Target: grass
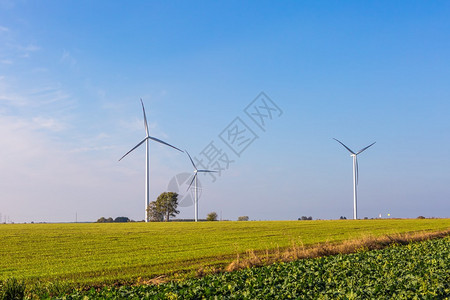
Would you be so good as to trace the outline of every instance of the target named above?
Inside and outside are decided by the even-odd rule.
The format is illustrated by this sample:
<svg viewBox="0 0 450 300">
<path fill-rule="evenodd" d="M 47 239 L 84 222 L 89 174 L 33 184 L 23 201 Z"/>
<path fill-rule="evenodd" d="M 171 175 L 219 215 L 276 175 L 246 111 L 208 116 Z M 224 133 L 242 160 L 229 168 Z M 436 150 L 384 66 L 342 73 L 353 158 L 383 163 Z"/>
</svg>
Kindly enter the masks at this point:
<svg viewBox="0 0 450 300">
<path fill-rule="evenodd" d="M 307 221 L 233 222 L 167 223 L 83 224 L 13 224 L 0 226 L 0 281 L 13 277 L 30 283 L 46 281 L 71 282 L 81 285 L 99 285 L 115 283 L 130 283 L 141 282 L 162 275 L 193 274 L 206 266 L 226 266 L 235 259 L 237 254 L 244 253 L 249 249 L 256 251 L 262 251 L 280 248 L 285 249 L 296 243 L 306 246 L 326 242 L 336 242 L 361 238 L 369 235 L 374 237 L 415 231 L 432 231 L 450 229 L 450 219 L 437 219 L 411 220 Z"/>
</svg>

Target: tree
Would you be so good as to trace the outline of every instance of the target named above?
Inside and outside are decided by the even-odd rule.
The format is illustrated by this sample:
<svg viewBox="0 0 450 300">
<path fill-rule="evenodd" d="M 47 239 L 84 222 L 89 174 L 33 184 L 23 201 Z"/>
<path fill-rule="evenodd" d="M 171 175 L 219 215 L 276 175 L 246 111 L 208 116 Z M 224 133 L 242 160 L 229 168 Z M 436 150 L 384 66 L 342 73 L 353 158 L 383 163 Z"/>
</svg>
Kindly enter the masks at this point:
<svg viewBox="0 0 450 300">
<path fill-rule="evenodd" d="M 162 222 L 164 219 L 164 215 L 161 209 L 159 209 L 159 208 L 156 201 L 152 201 L 149 206 L 147 210 L 150 221 L 157 222 Z"/>
<path fill-rule="evenodd" d="M 107 219 L 105 217 L 102 217 L 100 218 L 95 222 L 100 223 L 111 223 L 115 221 L 110 217 Z"/>
<path fill-rule="evenodd" d="M 240 216 L 239 218 L 238 216 L 238 221 L 248 221 L 249 219 L 249 217 L 247 216 Z"/>
<path fill-rule="evenodd" d="M 217 221 L 218 216 L 216 212 L 212 212 L 208 214 L 206 219 L 208 220 L 206 221 Z"/>
<path fill-rule="evenodd" d="M 129 222 L 131 220 L 127 217 L 116 217 L 114 220 L 114 222 L 125 223 L 125 222 Z"/>
<path fill-rule="evenodd" d="M 156 201 L 151 202 L 147 210 L 151 221 L 161 221 L 165 220 L 167 223 L 171 217 L 175 217 L 179 212 L 177 209 L 178 203 L 178 194 L 173 192 L 165 192 L 158 196 Z"/>
</svg>

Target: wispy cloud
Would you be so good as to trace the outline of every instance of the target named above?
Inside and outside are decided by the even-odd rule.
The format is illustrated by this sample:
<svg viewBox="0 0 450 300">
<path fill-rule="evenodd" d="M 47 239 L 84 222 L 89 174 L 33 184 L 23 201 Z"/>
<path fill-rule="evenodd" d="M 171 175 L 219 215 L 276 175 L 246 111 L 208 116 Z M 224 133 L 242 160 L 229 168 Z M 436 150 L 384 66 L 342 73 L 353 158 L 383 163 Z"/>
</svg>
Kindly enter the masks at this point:
<svg viewBox="0 0 450 300">
<path fill-rule="evenodd" d="M 66 127 L 63 123 L 53 118 L 39 117 L 35 117 L 31 120 L 33 121 L 33 125 L 35 129 L 44 129 L 56 132 L 59 132 L 65 129 Z"/>
<path fill-rule="evenodd" d="M 63 53 L 60 60 L 63 63 L 67 64 L 71 67 L 72 67 L 76 66 L 77 62 L 75 58 L 73 57 L 69 51 L 63 50 Z"/>
<path fill-rule="evenodd" d="M 48 69 L 43 67 L 39 67 L 32 69 L 31 72 L 34 73 L 44 73 L 48 72 Z"/>
<path fill-rule="evenodd" d="M 90 204 L 101 201 L 100 195 L 110 192 L 112 196 L 108 196 L 109 201 L 121 202 L 124 192 L 119 191 L 122 187 L 115 185 L 116 159 L 102 159 L 98 157 L 87 156 L 82 152 L 97 151 L 101 153 L 102 147 L 81 148 L 76 151 L 66 151 L 67 145 L 54 140 L 47 132 L 32 130 L 37 123 L 46 126 L 54 126 L 53 122 L 43 118 L 30 120 L 22 117 L 0 115 L 0 136 L 2 136 L 2 147 L 0 147 L 0 156 L 6 159 L 0 160 L 0 187 L 2 194 L 0 202 L 3 212 L 8 212 L 15 220 L 30 221 L 26 218 L 33 218 L 56 221 L 68 219 L 70 215 L 67 211 L 81 211 Z M 92 219 L 102 211 L 98 209 L 94 212 L 85 211 L 84 215 Z"/>
<path fill-rule="evenodd" d="M 17 49 L 23 52 L 35 52 L 41 50 L 41 47 L 31 44 L 24 46 L 19 45 L 18 44 Z"/>
<path fill-rule="evenodd" d="M 0 89 L 0 101 L 4 101 L 9 102 L 9 103 L 14 105 L 15 106 L 22 106 L 26 105 L 26 100 L 20 95 L 13 93 L 2 93 Z"/>
<path fill-rule="evenodd" d="M 82 153 L 98 151 L 102 151 L 109 150 L 117 148 L 116 146 L 112 146 L 108 145 L 106 146 L 101 146 L 83 147 L 77 148 L 70 151 L 72 153 Z"/>
<path fill-rule="evenodd" d="M 140 131 L 144 133 L 142 134 L 145 134 L 145 130 L 143 116 L 142 119 L 135 118 L 131 121 L 120 120 L 119 122 L 121 127 L 125 128 L 126 130 L 133 131 Z M 156 122 L 150 122 L 148 125 L 150 131 L 155 130 L 159 127 L 158 126 Z"/>
<path fill-rule="evenodd" d="M 30 58 L 34 52 L 42 51 L 42 47 L 38 45 L 34 42 L 19 40 L 15 34 L 7 27 L 0 25 L 0 64 L 10 64 L 14 61 L 16 61 Z"/>
<path fill-rule="evenodd" d="M 4 76 L 0 76 L 0 101 L 4 101 L 11 105 L 18 106 L 24 106 L 26 102 L 25 97 L 16 92 L 15 90 L 10 88 L 10 84 L 7 82 L 7 78 Z"/>
<path fill-rule="evenodd" d="M 0 101 L 6 101 L 10 105 L 17 107 L 29 106 L 34 108 L 58 102 L 66 101 L 70 105 L 70 95 L 58 84 L 37 87 L 29 89 L 25 89 L 22 87 L 23 83 L 18 83 L 11 79 L 5 76 L 0 76 Z"/>
<path fill-rule="evenodd" d="M 71 150 L 70 152 L 76 153 L 95 152 L 108 150 L 117 148 L 117 147 L 110 144 L 108 144 L 111 137 L 109 134 L 103 132 L 96 135 L 82 138 L 78 141 L 78 145 L 82 145 L 79 147 L 77 147 Z"/>
<path fill-rule="evenodd" d="M 51 104 L 52 103 L 61 101 L 69 99 L 70 95 L 66 92 L 57 84 L 53 85 L 47 86 L 37 88 L 30 91 L 29 95 L 33 100 L 33 104 L 38 106 Z"/>
<path fill-rule="evenodd" d="M 33 53 L 41 50 L 41 47 L 38 46 L 33 44 L 29 44 L 24 46 L 22 45 L 11 45 L 9 46 L 17 51 L 16 55 L 23 58 L 27 58 L 31 57 L 32 52 Z"/>
</svg>

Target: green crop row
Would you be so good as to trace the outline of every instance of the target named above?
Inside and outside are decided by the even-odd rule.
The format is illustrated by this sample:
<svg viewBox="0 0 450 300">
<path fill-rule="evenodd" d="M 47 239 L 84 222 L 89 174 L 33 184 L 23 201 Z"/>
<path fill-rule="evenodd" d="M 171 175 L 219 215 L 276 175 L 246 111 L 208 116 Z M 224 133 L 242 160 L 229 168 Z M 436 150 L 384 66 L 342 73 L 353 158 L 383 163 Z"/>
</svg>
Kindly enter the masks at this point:
<svg viewBox="0 0 450 300">
<path fill-rule="evenodd" d="M 76 292 L 61 299 L 225 299 L 287 299 L 291 298 L 322 299 L 450 299 L 450 237 L 409 244 L 405 246 L 393 246 L 379 251 L 367 251 L 351 254 L 301 260 L 290 263 L 279 263 L 265 267 L 251 268 L 236 272 L 211 275 L 198 279 L 190 279 L 180 282 L 172 282 L 155 286 L 126 286 L 118 288 L 104 288 L 98 291 Z"/>
</svg>

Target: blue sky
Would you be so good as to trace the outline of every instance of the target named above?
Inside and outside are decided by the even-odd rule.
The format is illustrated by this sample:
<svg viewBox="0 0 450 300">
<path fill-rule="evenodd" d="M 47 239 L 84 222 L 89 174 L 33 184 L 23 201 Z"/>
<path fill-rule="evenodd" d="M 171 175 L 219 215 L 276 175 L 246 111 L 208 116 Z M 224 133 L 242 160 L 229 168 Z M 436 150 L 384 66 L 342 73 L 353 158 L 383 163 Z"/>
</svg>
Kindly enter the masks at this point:
<svg viewBox="0 0 450 300">
<path fill-rule="evenodd" d="M 285 1 L 281 3 L 268 1 L 217 1 L 167 2 L 133 1 L 126 4 L 108 1 L 8 1 L 0 0 L 0 132 L 2 139 L 0 150 L 0 214 L 14 222 L 67 221 L 92 221 L 102 216 L 127 216 L 136 220 L 143 220 L 144 198 L 144 148 L 137 150 L 118 163 L 119 158 L 145 136 L 139 99 L 143 98 L 152 135 L 188 151 L 198 159 L 210 141 L 233 161 L 214 182 L 208 177 L 200 177 L 203 186 L 199 215 L 204 218 L 208 212 L 217 211 L 225 220 L 247 215 L 254 220 L 290 220 L 305 215 L 327 220 L 352 215 L 352 161 L 346 150 L 331 138 L 338 138 L 355 151 L 375 141 L 375 145 L 360 156 L 359 217 L 375 217 L 390 213 L 392 217 L 449 217 L 450 205 L 449 168 L 450 54 L 450 3 L 443 1 Z M 178 174 L 193 171 L 186 155 L 153 143 L 151 149 L 151 199 L 166 191 L 171 179 Z M 218 136 L 237 116 L 259 137 L 239 155 L 235 155 Z M 268 120 L 264 132 L 243 111 L 263 91 L 283 112 Z M 194 208 L 190 206 L 180 208 L 182 218 L 193 218 Z"/>
</svg>

